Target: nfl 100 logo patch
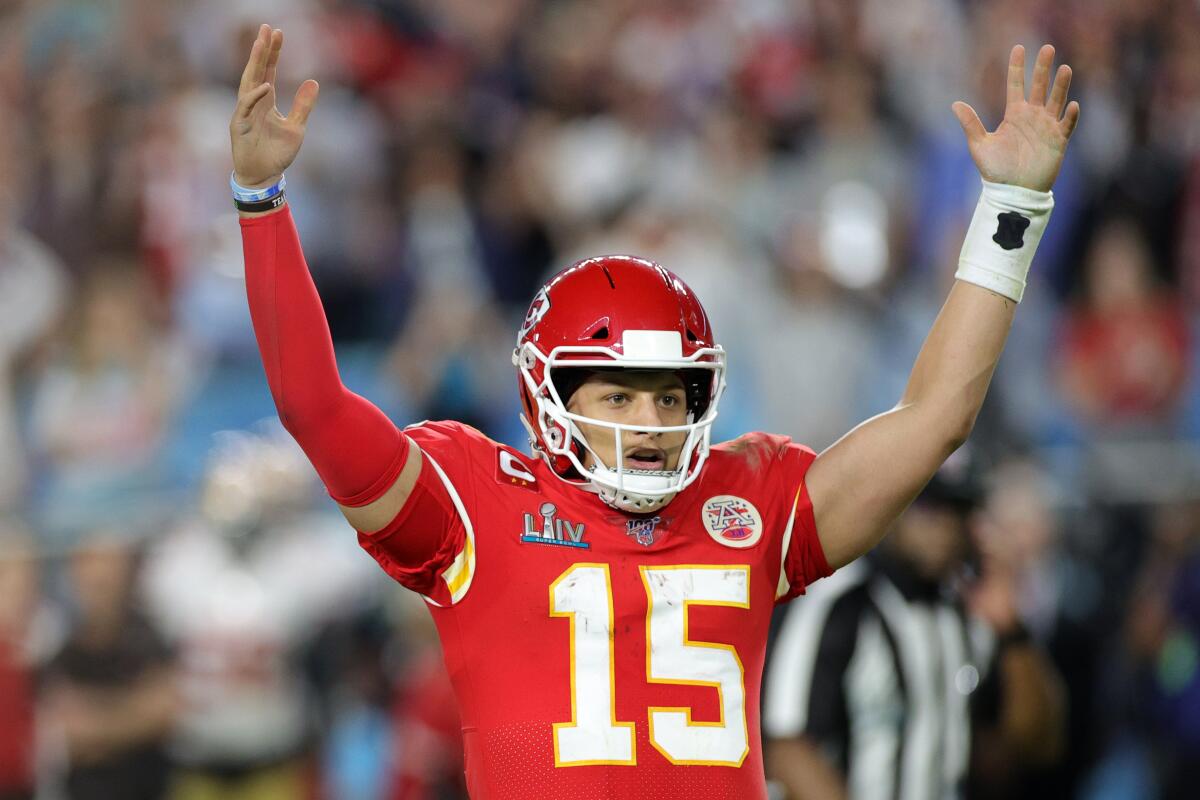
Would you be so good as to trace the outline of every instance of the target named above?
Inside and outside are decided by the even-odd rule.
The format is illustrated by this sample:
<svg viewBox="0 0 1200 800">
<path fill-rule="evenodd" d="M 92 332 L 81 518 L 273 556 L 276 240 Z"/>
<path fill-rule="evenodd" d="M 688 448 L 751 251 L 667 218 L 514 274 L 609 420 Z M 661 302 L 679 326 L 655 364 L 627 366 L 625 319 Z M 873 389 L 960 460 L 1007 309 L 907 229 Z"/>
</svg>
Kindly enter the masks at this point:
<svg viewBox="0 0 1200 800">
<path fill-rule="evenodd" d="M 631 519 L 626 522 L 626 534 L 642 545 L 648 547 L 654 544 L 656 540 L 656 531 L 658 526 L 662 521 L 660 515 L 649 518 L 639 518 Z"/>
<path fill-rule="evenodd" d="M 702 520 L 705 528 L 713 539 L 722 545 L 735 548 L 747 548 L 756 544 L 761 537 L 763 529 L 761 517 L 754 505 L 744 498 L 727 495 L 719 495 L 711 498 L 704 503 L 701 510 Z"/>
</svg>

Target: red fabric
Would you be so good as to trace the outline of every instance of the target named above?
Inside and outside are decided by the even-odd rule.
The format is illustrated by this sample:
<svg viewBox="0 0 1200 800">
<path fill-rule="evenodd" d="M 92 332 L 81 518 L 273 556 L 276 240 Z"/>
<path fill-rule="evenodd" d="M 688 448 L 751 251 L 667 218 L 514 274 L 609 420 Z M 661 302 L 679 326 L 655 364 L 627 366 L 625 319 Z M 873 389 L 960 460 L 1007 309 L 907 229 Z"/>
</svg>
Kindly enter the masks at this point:
<svg viewBox="0 0 1200 800">
<path fill-rule="evenodd" d="M 1163 301 L 1107 313 L 1079 312 L 1072 314 L 1067 320 L 1063 345 L 1068 389 L 1077 405 L 1103 419 L 1127 420 L 1161 416 L 1172 412 L 1180 399 L 1190 355 L 1187 321 L 1180 307 L 1173 302 Z"/>
<path fill-rule="evenodd" d="M 443 486 L 456 492 L 473 534 L 474 567 L 469 588 L 452 604 L 444 601 L 445 585 L 438 586 L 432 611 L 462 718 L 467 780 L 473 797 L 501 800 L 553 797 L 761 800 L 766 797 L 759 730 L 759 692 L 767 635 L 777 596 L 802 592 L 805 584 L 828 572 L 801 484 L 815 454 L 783 437 L 754 434 L 714 448 L 697 481 L 657 514 L 632 516 L 607 507 L 595 495 L 560 481 L 544 462 L 514 453 L 465 425 L 438 422 L 405 430 L 446 476 Z M 710 674 L 740 686 L 745 703 L 725 708 L 713 683 L 648 680 L 650 570 L 712 570 L 724 587 L 745 586 L 747 606 L 691 601 L 656 607 L 655 619 L 686 607 L 686 635 L 692 643 L 710 643 L 737 655 L 736 667 L 716 666 Z M 635 764 L 555 765 L 554 726 L 572 721 L 572 675 L 612 676 L 615 721 L 632 724 Z M 650 719 L 654 709 L 689 709 L 696 723 L 716 723 L 725 709 L 731 726 L 745 725 L 747 745 L 742 762 L 686 766 L 674 763 L 651 740 Z M 397 520 L 396 531 L 376 544 L 375 553 L 415 563 L 408 536 L 425 536 L 424 525 L 442 525 L 443 544 L 431 569 L 444 568 L 464 546 L 458 512 L 432 510 L 441 501 L 431 480 L 431 511 Z M 551 587 L 557 585 L 579 602 L 611 610 L 611 624 L 553 609 Z M 576 650 L 572 667 L 572 629 L 582 636 L 608 634 L 612 648 Z M 661 634 L 667 649 L 684 645 L 684 620 Z M 606 574 L 605 587 L 575 582 L 599 570 Z M 782 539 L 794 512 L 792 535 L 786 554 Z M 687 669 L 686 657 L 673 661 L 673 669 Z M 789 584 L 780 591 L 781 570 Z M 575 704 L 596 701 L 585 694 Z"/>
<path fill-rule="evenodd" d="M 785 602 L 805 592 L 805 587 L 833 573 L 824 554 L 817 532 L 814 509 L 803 477 L 817 456 L 811 449 L 791 443 L 786 437 L 770 437 L 777 450 L 777 470 L 785 476 L 785 490 L 789 481 L 794 482 L 794 508 L 791 539 L 785 556 L 784 573 L 789 586 L 788 590 L 779 598 L 779 602 Z"/>
<path fill-rule="evenodd" d="M 26 791 L 32 790 L 32 779 L 34 726 L 33 690 L 31 678 L 27 669 L 18 661 L 7 642 L 0 638 L 0 793 Z"/>
<path fill-rule="evenodd" d="M 404 507 L 386 527 L 374 533 L 359 532 L 359 543 L 383 568 L 388 575 L 407 588 L 443 604 L 451 602 L 445 586 L 438 579 L 463 548 L 466 533 L 463 521 L 458 514 L 430 456 L 425 455 L 419 477 Z M 439 437 L 439 427 L 457 428 L 457 423 L 423 423 L 406 431 L 419 442 L 428 436 Z"/>
<path fill-rule="evenodd" d="M 389 800 L 433 800 L 445 796 L 447 788 L 455 790 L 456 797 L 465 795 L 462 731 L 455 696 L 441 659 L 435 649 L 421 655 L 415 660 L 398 689 L 393 711 L 398 747 L 388 796 Z"/>
<path fill-rule="evenodd" d="M 334 499 L 346 506 L 366 505 L 381 496 L 393 483 L 403 467 L 407 454 L 408 441 L 379 409 L 344 386 L 338 373 L 332 341 L 323 309 L 307 267 L 289 208 L 266 216 L 241 219 L 248 299 L 255 332 L 266 375 L 281 421 L 304 450 Z"/>
</svg>

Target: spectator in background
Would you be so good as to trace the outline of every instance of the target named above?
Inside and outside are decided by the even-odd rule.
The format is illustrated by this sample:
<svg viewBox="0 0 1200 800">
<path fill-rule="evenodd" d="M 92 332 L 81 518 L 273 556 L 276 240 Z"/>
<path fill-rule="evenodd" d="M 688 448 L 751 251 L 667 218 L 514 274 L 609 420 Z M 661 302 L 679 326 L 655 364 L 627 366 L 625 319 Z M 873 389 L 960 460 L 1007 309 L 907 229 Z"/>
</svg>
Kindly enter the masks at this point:
<svg viewBox="0 0 1200 800">
<path fill-rule="evenodd" d="M 758 372 L 771 382 L 760 390 L 765 426 L 785 432 L 822 450 L 861 419 L 886 409 L 863 400 L 869 376 L 883 373 L 873 361 L 872 319 L 881 317 L 876 301 L 902 270 L 911 164 L 908 154 L 897 146 L 901 136 L 879 107 L 879 67 L 865 60 L 845 55 L 831 58 L 817 70 L 815 112 L 811 134 L 798 141 L 796 154 L 778 159 L 771 204 L 774 221 L 770 244 L 777 270 L 776 290 L 767 302 L 777 310 L 753 315 L 758 320 L 781 320 L 769 330 L 758 328 L 750 352 Z M 805 364 L 805 370 L 780 371 L 771 365 L 790 362 Z M 821 374 L 820 382 L 807 379 L 810 374 Z"/>
<path fill-rule="evenodd" d="M 160 478 L 153 471 L 180 397 L 187 391 L 187 358 L 155 320 L 143 276 L 127 260 L 101 260 L 85 280 L 63 341 L 38 379 L 33 402 L 32 434 L 34 447 L 47 462 L 51 495 L 45 502 L 52 514 L 74 509 L 74 516 L 87 516 L 87 505 L 102 491 L 117 485 L 152 485 Z"/>
<path fill-rule="evenodd" d="M 1061 750 L 1063 708 L 1057 676 L 1019 623 L 1011 572 L 986 562 L 980 584 L 967 594 L 953 585 L 969 549 L 971 518 L 980 497 L 961 450 L 941 470 L 897 523 L 895 531 L 868 557 L 809 590 L 808 597 L 787 612 L 770 657 L 764 708 L 768 774 L 779 780 L 792 800 L 895 798 L 906 800 L 940 800 L 964 796 L 969 765 L 982 776 L 972 797 L 1008 798 L 1022 767 L 1054 761 Z"/>
<path fill-rule="evenodd" d="M 407 639 L 396 640 L 392 635 L 392 623 L 383 602 L 392 598 L 380 595 L 351 614 L 340 615 L 329 621 L 307 646 L 305 662 L 321 703 L 321 723 L 317 741 L 324 797 L 360 800 L 385 800 L 395 739 L 390 711 L 396 673 L 406 673 Z"/>
<path fill-rule="evenodd" d="M 144 579 L 153 614 L 179 653 L 181 691 L 185 702 L 170 748 L 178 768 L 171 792 L 172 800 L 297 800 L 312 790 L 308 762 L 314 737 L 316 698 L 301 663 L 302 652 L 324 623 L 347 613 L 370 594 L 375 571 L 334 519 L 311 511 L 316 477 L 295 444 L 277 434 L 227 434 L 213 451 L 196 512 L 186 515 L 152 548 Z"/>
<path fill-rule="evenodd" d="M 162 638 L 137 609 L 134 596 L 136 557 L 133 544 L 108 531 L 95 531 L 71 554 L 69 566 L 75 618 L 66 642 L 46 667 L 41 702 L 47 725 L 60 734 L 67 748 L 63 784 L 67 800 L 162 800 L 169 780 L 165 747 L 178 710 L 173 660 Z"/>
<path fill-rule="evenodd" d="M 1176 298 L 1157 284 L 1151 253 L 1143 236 L 1130 221 L 1118 220 L 1101 227 L 1085 258 L 1085 287 L 1081 304 L 1066 317 L 1060 349 L 1062 389 L 1073 408 L 1092 426 L 1162 426 L 1179 405 L 1191 348 L 1186 319 Z"/>
<path fill-rule="evenodd" d="M 1185 299 L 1190 310 L 1195 311 L 1200 308 L 1200 152 L 1196 152 L 1188 168 L 1182 205 L 1180 255 L 1180 281 Z"/>
<path fill-rule="evenodd" d="M 0 108 L 5 124 L 0 126 L 0 189 L 0 508 L 12 509 L 22 497 L 28 476 L 27 455 L 18 422 L 15 398 L 18 365 L 34 346 L 49 333 L 64 305 L 67 283 L 63 265 L 50 249 L 22 226 L 21 217 L 23 195 L 29 183 L 29 166 L 25 159 L 29 144 L 24 115 L 15 108 Z"/>
<path fill-rule="evenodd" d="M 757 398 L 768 424 L 820 450 L 830 445 L 861 418 L 884 409 L 864 407 L 863 389 L 875 365 L 872 336 L 866 322 L 877 310 L 867 296 L 840 282 L 824 257 L 815 228 L 798 222 L 785 232 L 776 259 L 775 291 L 754 307 L 772 311 L 753 314 L 757 334 L 747 360 L 763 382 Z M 803 363 L 806 370 L 779 370 L 778 364 Z M 806 377 L 808 370 L 823 377 L 818 382 Z M 763 324 L 770 319 L 769 331 Z"/>
<path fill-rule="evenodd" d="M 879 106 L 879 66 L 864 59 L 845 56 L 831 57 L 817 73 L 818 97 L 811 133 L 797 141 L 797 155 L 781 160 L 776 176 L 777 235 L 784 236 L 793 223 L 811 231 L 813 254 L 834 281 L 854 291 L 877 291 L 893 281 L 902 267 L 912 188 L 912 159 L 899 144 L 903 137 Z"/>
<path fill-rule="evenodd" d="M 1115 700 L 1108 716 L 1114 728 L 1106 760 L 1093 782 L 1126 786 L 1137 779 L 1142 794 L 1153 794 L 1163 800 L 1183 800 L 1194 797 L 1200 778 L 1200 502 L 1194 500 L 1163 507 L 1154 517 L 1153 539 L 1139 574 L 1135 576 L 1135 590 L 1124 625 L 1121 648 L 1110 677 L 1110 696 Z"/>
<path fill-rule="evenodd" d="M 77 48 L 62 47 L 48 68 L 36 111 L 39 120 L 37 181 L 29 187 L 36 212 L 30 220 L 37 234 L 53 244 L 59 255 L 71 266 L 82 267 L 89 254 L 96 251 L 99 239 L 106 232 L 98 222 L 97 191 L 107 166 L 104 161 L 102 126 L 104 109 L 100 72 Z"/>
<path fill-rule="evenodd" d="M 405 222 L 402 259 L 414 281 L 412 309 L 389 355 L 389 366 L 395 373 L 416 418 L 461 418 L 488 429 L 513 407 L 508 399 L 510 338 L 506 322 L 499 317 L 484 262 L 483 244 L 466 192 L 465 155 L 455 143 L 433 133 L 419 143 L 408 164 L 405 180 L 409 202 Z"/>
<path fill-rule="evenodd" d="M 38 598 L 39 572 L 32 543 L 28 537 L 6 520 L 0 528 L 0 800 L 32 800 L 34 791 L 34 667 L 30 651 L 31 629 Z"/>
<path fill-rule="evenodd" d="M 985 581 L 971 594 L 975 607 L 993 607 L 992 618 L 1013 613 L 1015 619 L 1047 653 L 1062 676 L 1067 699 L 1063 758 L 1045 770 L 1034 770 L 1013 794 L 1028 799 L 1054 800 L 1071 795 L 1072 788 L 1093 763 L 1100 738 L 1095 700 L 1103 659 L 1095 634 L 1086 628 L 1101 616 L 1099 595 L 1109 592 L 1093 569 L 1080 560 L 1075 544 L 1064 535 L 1058 513 L 1051 503 L 1063 500 L 1056 493 L 1058 479 L 1029 460 L 1015 460 L 999 465 L 989 477 L 986 506 L 977 526 L 976 539 L 985 564 Z M 1081 514 L 1081 534 L 1088 545 L 1095 546 L 1102 533 Z"/>
</svg>

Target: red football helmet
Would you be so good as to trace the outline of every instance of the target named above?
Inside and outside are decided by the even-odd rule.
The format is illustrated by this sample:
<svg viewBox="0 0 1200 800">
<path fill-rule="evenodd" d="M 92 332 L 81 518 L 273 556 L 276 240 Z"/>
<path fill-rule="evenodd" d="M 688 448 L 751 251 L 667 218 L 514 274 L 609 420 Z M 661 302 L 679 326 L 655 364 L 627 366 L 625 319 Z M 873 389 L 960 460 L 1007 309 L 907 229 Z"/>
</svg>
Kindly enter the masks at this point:
<svg viewBox="0 0 1200 800">
<path fill-rule="evenodd" d="M 599 494 L 607 503 L 622 510 L 643 513 L 661 508 L 697 477 L 709 452 L 711 429 L 724 388 L 725 352 L 715 341 L 709 320 L 697 297 L 677 276 L 652 261 L 620 255 L 586 259 L 557 274 L 535 295 L 519 333 L 512 363 L 518 368 L 523 409 L 522 420 L 530 434 L 533 452 L 545 459 L 559 477 Z M 635 427 L 577 415 L 567 410 L 571 377 L 587 369 L 679 370 L 687 389 L 688 421 L 684 426 Z M 590 446 L 576 422 L 614 429 L 617 454 L 622 453 L 622 431 L 688 432 L 675 470 L 641 470 L 604 464 Z M 592 455 L 591 465 L 584 467 L 585 451 Z"/>
</svg>

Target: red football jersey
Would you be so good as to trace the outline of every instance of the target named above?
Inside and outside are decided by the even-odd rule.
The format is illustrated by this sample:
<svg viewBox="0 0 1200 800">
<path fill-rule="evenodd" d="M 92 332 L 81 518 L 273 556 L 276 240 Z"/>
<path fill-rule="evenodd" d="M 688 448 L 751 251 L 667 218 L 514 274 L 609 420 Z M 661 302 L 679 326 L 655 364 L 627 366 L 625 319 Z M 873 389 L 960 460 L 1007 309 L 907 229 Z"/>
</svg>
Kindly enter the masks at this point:
<svg viewBox="0 0 1200 800">
<path fill-rule="evenodd" d="M 416 488 L 398 519 L 378 534 L 360 534 L 361 543 L 393 577 L 429 600 L 463 719 L 467 784 L 474 800 L 596 800 L 606 798 L 746 800 L 766 797 L 759 728 L 759 691 L 772 607 L 830 572 L 819 544 L 803 478 L 815 454 L 783 437 L 754 434 L 714 447 L 699 479 L 654 515 L 629 515 L 608 507 L 596 495 L 560 481 L 542 461 L 518 453 L 459 423 L 435 422 L 405 430 L 426 459 Z"/>
</svg>

